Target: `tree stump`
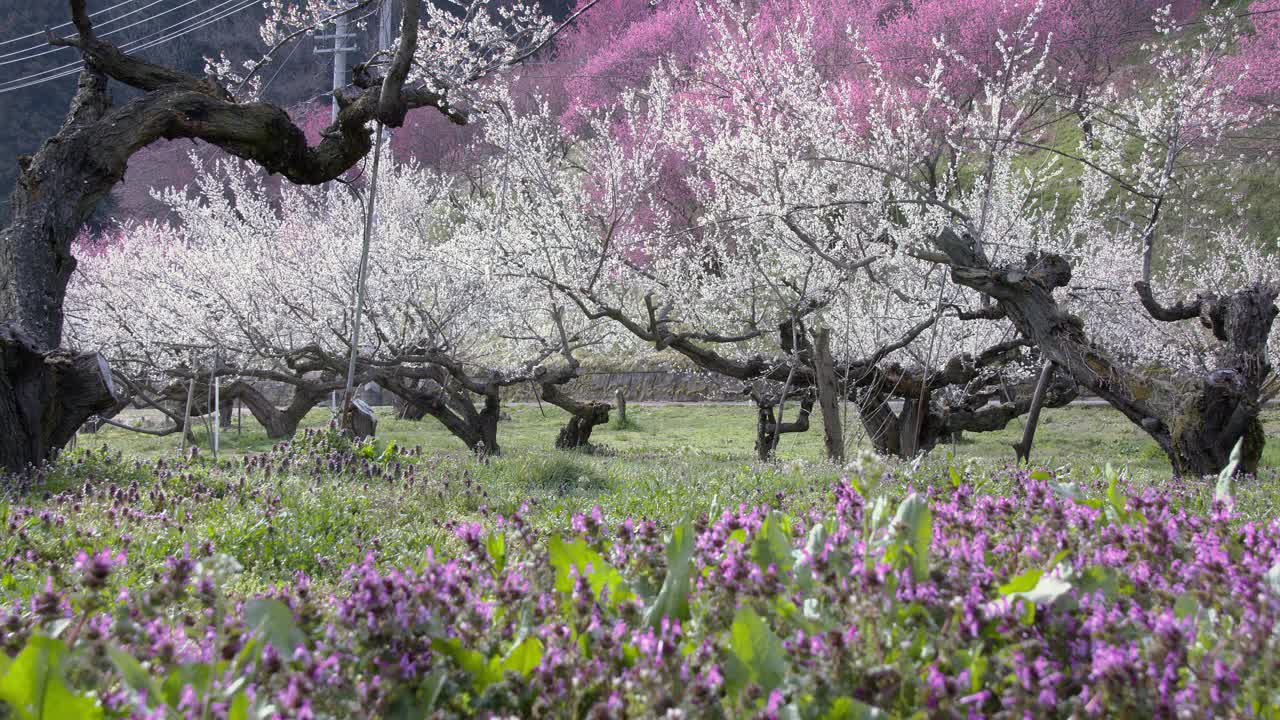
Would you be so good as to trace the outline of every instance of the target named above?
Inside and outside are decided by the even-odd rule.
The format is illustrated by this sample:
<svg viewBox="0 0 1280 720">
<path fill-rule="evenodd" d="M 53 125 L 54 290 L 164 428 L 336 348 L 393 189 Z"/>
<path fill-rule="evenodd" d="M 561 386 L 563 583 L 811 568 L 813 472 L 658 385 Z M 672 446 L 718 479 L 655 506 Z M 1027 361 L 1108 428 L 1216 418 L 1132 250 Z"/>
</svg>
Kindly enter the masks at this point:
<svg viewBox="0 0 1280 720">
<path fill-rule="evenodd" d="M 834 369 L 830 348 L 830 330 L 823 328 L 815 333 L 815 344 L 814 363 L 818 400 L 823 418 L 824 442 L 827 459 L 833 463 L 844 464 L 844 440 L 839 410 L 840 394 L 838 379 Z"/>
<path fill-rule="evenodd" d="M 12 323 L 0 324 L 0 468 L 16 472 L 51 459 L 91 416 L 108 411 L 117 401 L 110 371 L 104 358 L 97 353 L 73 354 L 62 350 L 41 351 L 23 331 Z"/>
<path fill-rule="evenodd" d="M 377 420 L 372 409 L 362 400 L 354 398 L 350 407 L 346 426 L 355 439 L 363 439 L 367 437 L 372 437 L 376 434 Z"/>
<path fill-rule="evenodd" d="M 232 426 L 235 407 L 235 398 L 230 399 L 224 399 L 219 406 L 219 425 L 221 429 L 230 429 Z"/>
</svg>

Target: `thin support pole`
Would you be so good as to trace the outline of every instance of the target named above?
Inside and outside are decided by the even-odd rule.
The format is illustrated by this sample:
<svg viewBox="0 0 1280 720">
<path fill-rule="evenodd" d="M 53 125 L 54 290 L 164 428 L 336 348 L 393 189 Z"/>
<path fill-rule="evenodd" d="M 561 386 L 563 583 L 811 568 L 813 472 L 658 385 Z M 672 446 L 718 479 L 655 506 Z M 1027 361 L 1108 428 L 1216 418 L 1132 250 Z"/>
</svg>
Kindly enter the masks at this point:
<svg viewBox="0 0 1280 720">
<path fill-rule="evenodd" d="M 344 394 L 342 418 L 341 422 L 344 427 L 348 426 L 354 397 L 354 380 L 358 356 L 360 329 L 366 291 L 367 271 L 372 229 L 375 213 L 377 185 L 379 173 L 383 126 L 378 122 L 376 132 L 373 161 L 363 234 L 361 256 L 358 269 L 356 299 L 352 329 L 351 348 Z"/>
<path fill-rule="evenodd" d="M 1054 364 L 1052 360 L 1045 360 L 1035 386 L 1022 438 L 1018 443 L 1013 444 L 1017 461 L 1029 463 L 1029 458 L 1048 386 L 1054 369 Z"/>
<path fill-rule="evenodd" d="M 187 439 L 190 433 L 190 418 L 192 407 L 195 385 L 194 375 L 189 381 L 188 391 L 186 400 L 183 425 L 181 445 L 181 452 L 185 455 Z"/>
<path fill-rule="evenodd" d="M 220 439 L 220 428 L 221 424 L 220 403 L 220 378 L 215 374 L 213 385 L 213 431 L 212 435 L 213 439 L 212 446 L 215 462 L 218 458 Z"/>
</svg>

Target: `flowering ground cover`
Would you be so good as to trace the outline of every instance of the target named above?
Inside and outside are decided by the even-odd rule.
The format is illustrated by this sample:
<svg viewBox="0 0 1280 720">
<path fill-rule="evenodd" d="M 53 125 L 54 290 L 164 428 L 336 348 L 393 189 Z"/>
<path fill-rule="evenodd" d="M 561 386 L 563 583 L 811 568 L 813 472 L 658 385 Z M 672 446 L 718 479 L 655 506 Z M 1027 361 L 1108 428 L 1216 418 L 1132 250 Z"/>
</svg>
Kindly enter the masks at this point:
<svg viewBox="0 0 1280 720">
<path fill-rule="evenodd" d="M 839 473 L 752 467 L 723 484 L 651 491 L 671 502 L 651 506 L 607 491 L 623 480 L 562 456 L 526 460 L 506 476 L 480 465 L 387 446 L 353 445 L 330 433 L 311 431 L 266 453 L 216 463 L 204 457 L 138 462 L 105 452 L 81 452 L 22 482 L 2 510 L 0 587 L 0 696 L 10 717 L 763 717 L 796 718 L 930 717 L 1280 717 L 1280 521 L 1270 517 L 1274 478 L 1152 484 L 1112 471 L 882 466 L 868 459 Z"/>
</svg>

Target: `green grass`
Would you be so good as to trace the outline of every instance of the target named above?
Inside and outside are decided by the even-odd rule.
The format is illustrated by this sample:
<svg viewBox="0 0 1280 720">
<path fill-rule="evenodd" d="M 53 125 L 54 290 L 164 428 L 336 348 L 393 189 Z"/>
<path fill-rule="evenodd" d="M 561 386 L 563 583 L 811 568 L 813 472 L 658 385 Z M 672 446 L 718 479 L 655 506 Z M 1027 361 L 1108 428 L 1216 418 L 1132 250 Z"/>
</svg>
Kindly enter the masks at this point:
<svg viewBox="0 0 1280 720">
<path fill-rule="evenodd" d="M 428 546 L 447 548 L 454 540 L 451 523 L 476 521 L 487 525 L 522 508 L 534 527 L 554 532 L 569 528 L 573 515 L 600 505 L 607 519 L 647 518 L 670 522 L 743 505 L 785 506 L 791 511 L 830 506 L 832 485 L 843 475 L 887 478 L 881 492 L 900 497 L 905 489 L 951 482 L 950 466 L 985 493 L 1004 493 L 1011 487 L 1012 441 L 1021 433 L 1017 421 L 1001 432 L 967 436 L 957 447 L 940 447 L 919 462 L 886 461 L 883 468 L 865 458 L 840 469 L 822 461 L 821 427 L 783 437 L 777 462 L 758 464 L 753 453 L 754 412 L 747 405 L 672 405 L 630 407 L 639 429 L 598 428 L 592 438 L 601 449 L 591 454 L 554 451 L 553 444 L 564 414 L 552 408 L 516 405 L 499 429 L 504 455 L 481 463 L 432 419 L 417 423 L 381 416 L 378 441 L 367 455 L 379 458 L 388 444 L 423 450 L 335 472 L 317 465 L 327 452 L 295 452 L 293 464 L 282 466 L 277 452 L 270 472 L 245 454 L 268 451 L 273 444 L 246 415 L 242 431 L 224 433 L 224 455 L 216 464 L 205 449 L 199 462 L 174 464 L 179 437 L 155 438 L 112 428 L 80 439 L 80 449 L 46 472 L 41 489 L 10 500 L 64 514 L 89 534 L 51 535 L 41 557 L 64 558 L 74 555 L 74 547 L 126 546 L 141 583 L 168 555 L 209 544 L 244 565 L 236 592 L 254 592 L 306 572 L 322 585 L 336 585 L 342 569 L 373 551 L 392 564 L 415 564 Z M 1126 482 L 1133 492 L 1145 486 L 1171 487 L 1167 463 L 1152 442 L 1109 408 L 1075 407 L 1045 411 L 1033 461 L 1100 495 L 1105 487 L 1099 467 L 1109 464 L 1128 471 Z M 1270 519 L 1280 514 L 1280 443 L 1271 443 L 1263 460 L 1268 469 L 1239 483 L 1237 507 L 1250 519 Z M 1212 506 L 1213 482 L 1184 480 L 1172 487 L 1191 512 Z M 112 494 L 128 488 L 145 514 L 124 517 L 113 510 Z M 0 594 L 29 595 L 43 578 L 20 583 L 0 576 Z M 1270 436 L 1280 436 L 1280 411 L 1266 413 Z M 319 409 L 307 419 L 307 426 L 324 426 L 329 412 Z M 11 549 L 0 535 L 0 555 Z"/>
<path fill-rule="evenodd" d="M 758 464 L 753 451 L 755 414 L 747 404 L 666 404 L 629 407 L 629 415 L 637 427 L 621 430 L 603 424 L 591 436 L 598 450 L 592 454 L 556 451 L 553 442 L 567 414 L 551 406 L 513 405 L 498 431 L 503 455 L 481 464 L 434 420 L 408 421 L 393 418 L 388 409 L 379 408 L 378 446 L 421 447 L 425 474 L 455 484 L 427 499 L 395 493 L 374 493 L 371 523 L 419 528 L 427 537 L 439 534 L 437 520 L 483 515 L 482 510 L 507 514 L 529 499 L 536 503 L 534 515 L 550 526 L 566 526 L 571 515 L 599 504 L 612 515 L 671 519 L 743 502 L 770 502 L 781 492 L 791 498 L 824 496 L 843 471 L 823 461 L 821 421 L 816 415 L 810 432 L 783 436 L 775 463 Z M 1106 463 L 1127 471 L 1141 484 L 1165 485 L 1171 476 L 1168 461 L 1152 440 L 1111 408 L 1078 406 L 1044 411 L 1032 462 L 1078 478 L 1094 477 Z M 1021 424 L 1017 420 L 1000 432 L 966 434 L 961 444 L 940 446 L 918 463 L 888 462 L 907 471 L 896 476 L 909 482 L 915 465 L 917 477 L 947 477 L 946 467 L 968 468 L 975 474 L 988 475 L 1013 463 L 1012 443 L 1021 436 Z M 176 457 L 179 437 L 157 438 L 108 427 L 94 436 L 81 436 L 82 447 L 105 447 L 128 458 Z M 1240 493 L 1249 499 L 1252 516 L 1271 517 L 1280 504 L 1280 442 L 1271 442 L 1265 451 L 1260 479 L 1242 481 Z M 223 432 L 224 458 L 267 451 L 274 445 L 246 413 L 241 431 Z M 1265 415 L 1269 436 L 1280 437 L 1280 409 L 1272 408 Z M 324 427 L 330 416 L 326 409 L 317 409 L 305 421 L 307 427 Z M 354 501 L 338 488 L 332 498 L 341 505 Z M 477 493 L 459 493 L 457 484 L 476 483 Z M 869 447 L 865 442 L 851 444 L 850 459 Z M 1212 486 L 1197 487 L 1201 500 L 1212 495 Z M 202 453 L 208 453 L 201 428 Z"/>
<path fill-rule="evenodd" d="M 595 429 L 592 442 L 605 448 L 607 458 L 583 461 L 609 464 L 624 460 L 656 463 L 683 462 L 737 465 L 754 462 L 755 413 L 748 404 L 695 404 L 631 405 L 626 428 L 612 422 Z M 1154 442 L 1123 416 L 1108 407 L 1074 406 L 1044 411 L 1033 452 L 1035 463 L 1053 466 L 1089 466 L 1105 461 L 1121 464 L 1136 473 L 1167 474 L 1170 464 Z M 567 415 L 555 406 L 511 405 L 499 431 L 499 442 L 505 455 L 549 452 Z M 378 440 L 406 447 L 420 446 L 427 453 L 461 457 L 467 455 L 466 447 L 430 417 L 418 422 L 394 418 L 388 408 L 379 408 Z M 1015 420 L 1002 431 L 967 435 L 959 445 L 938 446 L 930 456 L 942 459 L 954 453 L 956 462 L 1004 465 L 1014 458 L 1010 445 L 1022 436 L 1021 420 Z M 180 444 L 179 435 L 158 438 L 109 427 L 94 435 L 81 435 L 79 442 L 88 447 L 106 446 L 131 457 L 150 458 L 176 455 Z M 815 413 L 810 432 L 784 435 L 777 451 L 782 462 L 820 463 L 823 456 L 821 417 Z M 264 452 L 275 444 L 246 412 L 241 429 L 222 431 L 221 450 L 231 455 Z M 1280 438 L 1280 408 L 1271 407 L 1263 415 L 1269 437 Z M 1280 442 L 1271 442 L 1264 453 L 1262 466 L 1280 470 Z M 327 409 L 316 409 L 304 420 L 303 427 L 323 427 L 331 416 Z M 208 449 L 208 439 L 202 426 L 195 432 L 203 451 Z M 850 445 L 850 458 L 870 444 L 854 440 Z"/>
</svg>

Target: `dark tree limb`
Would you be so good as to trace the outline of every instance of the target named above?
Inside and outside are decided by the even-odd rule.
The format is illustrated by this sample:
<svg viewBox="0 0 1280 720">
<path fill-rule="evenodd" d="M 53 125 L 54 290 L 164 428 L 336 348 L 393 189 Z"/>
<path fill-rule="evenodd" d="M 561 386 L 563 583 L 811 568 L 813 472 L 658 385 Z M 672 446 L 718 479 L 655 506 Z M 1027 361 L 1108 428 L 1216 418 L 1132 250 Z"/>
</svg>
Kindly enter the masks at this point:
<svg viewBox="0 0 1280 720">
<path fill-rule="evenodd" d="M 1199 317 L 1204 303 L 1202 299 L 1198 297 L 1194 300 L 1189 302 L 1181 301 L 1174 305 L 1167 307 L 1160 304 L 1155 298 L 1150 283 L 1143 281 L 1136 281 L 1133 286 L 1139 297 L 1142 305 L 1154 319 L 1165 322 L 1174 322 Z"/>
<path fill-rule="evenodd" d="M 61 344 L 65 291 L 77 264 L 71 250 L 78 230 L 102 198 L 122 179 L 131 155 L 159 139 L 201 139 L 299 184 L 319 184 L 336 178 L 359 161 L 371 149 L 369 123 L 375 120 L 392 127 L 402 124 L 406 111 L 418 107 L 436 107 L 456 122 L 466 122 L 465 114 L 449 106 L 439 92 L 425 87 L 405 87 L 405 69 L 417 48 L 413 29 L 402 39 L 390 66 L 394 72 L 388 81 L 363 88 L 343 106 L 335 123 L 313 147 L 284 109 L 261 102 L 239 103 L 213 79 L 197 77 L 151 63 L 120 50 L 96 35 L 84 0 L 68 0 L 77 38 L 50 38 L 53 45 L 77 47 L 85 63 L 64 126 L 32 156 L 20 159 L 21 172 L 10 202 L 11 222 L 0 231 L 0 320 L 21 329 L 23 342 L 6 341 L 6 376 L 0 383 L 0 413 L 5 413 L 7 438 L 0 442 L 0 466 L 16 469 L 47 460 L 72 435 L 62 426 L 83 421 L 80 408 L 91 408 L 86 417 L 109 406 L 89 377 L 47 354 Z M 113 108 L 107 89 L 108 78 L 143 92 L 141 96 Z M 416 17 L 420 0 L 405 0 L 405 21 Z M 33 372 L 36 356 L 48 359 L 49 371 Z"/>
<path fill-rule="evenodd" d="M 842 397 L 830 350 L 830 331 L 824 328 L 815 333 L 814 350 L 814 361 L 817 396 L 823 420 L 824 442 L 827 460 L 839 464 L 844 464 L 844 440 L 838 400 Z"/>
<path fill-rule="evenodd" d="M 555 446 L 559 449 L 580 449 L 590 447 L 590 438 L 594 427 L 608 422 L 611 407 L 608 403 L 598 402 L 582 402 L 575 400 L 564 392 L 558 384 L 541 384 L 540 396 L 542 400 L 561 408 L 570 414 L 570 418 L 558 434 Z"/>
</svg>

